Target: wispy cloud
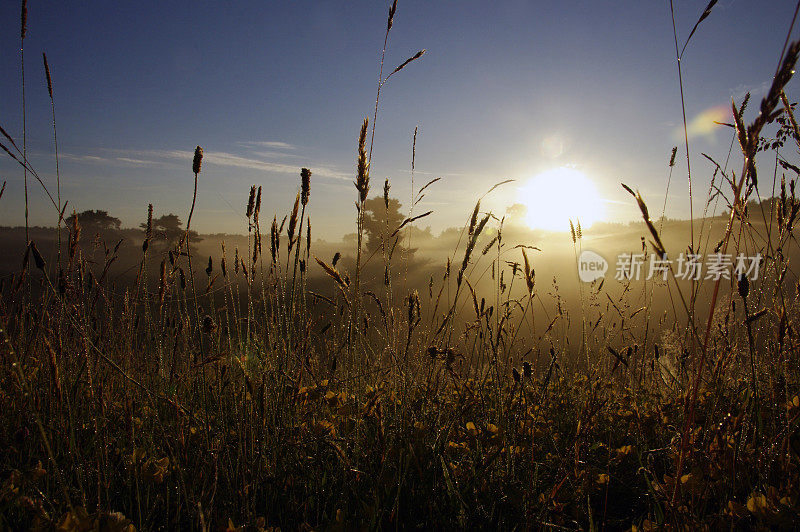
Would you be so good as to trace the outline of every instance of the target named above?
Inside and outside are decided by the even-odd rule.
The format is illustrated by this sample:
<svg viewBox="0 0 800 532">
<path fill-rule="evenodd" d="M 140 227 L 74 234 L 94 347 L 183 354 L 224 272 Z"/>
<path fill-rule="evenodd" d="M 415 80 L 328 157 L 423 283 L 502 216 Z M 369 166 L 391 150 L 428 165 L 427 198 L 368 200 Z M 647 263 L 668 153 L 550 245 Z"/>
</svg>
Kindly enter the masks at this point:
<svg viewBox="0 0 800 532">
<path fill-rule="evenodd" d="M 247 147 L 256 147 L 273 149 L 278 150 L 295 150 L 296 146 L 292 145 L 292 144 L 280 141 L 244 141 L 237 144 Z"/>
<path fill-rule="evenodd" d="M 194 151 L 184 150 L 111 150 L 111 154 L 102 156 L 83 154 L 65 153 L 61 155 L 64 159 L 80 163 L 103 164 L 112 166 L 122 164 L 140 166 L 174 165 L 178 161 L 192 161 Z M 245 156 L 228 152 L 206 151 L 204 155 L 204 165 L 234 168 L 242 168 L 279 174 L 294 175 L 299 174 L 300 169 L 299 165 L 269 160 L 272 152 L 256 152 L 251 155 Z M 348 174 L 325 165 L 316 165 L 308 162 L 315 176 L 344 180 L 348 180 L 352 177 Z"/>
<path fill-rule="evenodd" d="M 160 164 L 157 161 L 147 160 L 128 157 L 107 157 L 85 154 L 76 154 L 65 152 L 59 154 L 60 157 L 67 160 L 82 163 L 86 163 L 107 164 L 111 165 L 120 163 L 139 166 L 147 166 Z"/>
<path fill-rule="evenodd" d="M 153 165 L 158 163 L 152 161 L 144 160 L 125 157 L 118 157 L 114 159 L 121 162 L 128 163 L 138 165 Z"/>
<path fill-rule="evenodd" d="M 751 85 L 743 84 L 739 85 L 730 90 L 731 96 L 739 105 L 747 93 L 751 93 L 751 98 L 756 99 L 765 96 L 771 85 L 771 81 L 764 81 L 759 84 L 749 84 Z"/>
<path fill-rule="evenodd" d="M 63 159 L 79 162 L 111 162 L 111 159 L 96 156 L 88 155 L 78 155 L 65 152 L 61 152 L 59 156 Z"/>
<path fill-rule="evenodd" d="M 205 151 L 203 164 L 227 167 L 244 168 L 276 173 L 294 175 L 299 173 L 299 166 L 292 165 L 243 156 L 226 152 Z M 168 159 L 191 161 L 194 152 L 186 150 L 159 150 L 140 152 L 145 156 Z M 338 179 L 351 179 L 350 175 L 325 166 L 312 165 L 312 172 L 317 176 Z"/>
<path fill-rule="evenodd" d="M 276 151 L 256 151 L 251 153 L 253 156 L 269 159 L 299 159 L 302 157 L 300 155 L 288 153 L 284 153 Z"/>
</svg>

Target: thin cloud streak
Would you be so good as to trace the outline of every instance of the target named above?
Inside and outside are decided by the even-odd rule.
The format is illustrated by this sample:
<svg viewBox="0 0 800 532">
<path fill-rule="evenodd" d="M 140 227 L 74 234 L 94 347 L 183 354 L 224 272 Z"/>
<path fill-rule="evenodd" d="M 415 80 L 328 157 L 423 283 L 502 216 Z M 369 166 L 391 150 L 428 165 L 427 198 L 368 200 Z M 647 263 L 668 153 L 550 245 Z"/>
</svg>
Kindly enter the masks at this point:
<svg viewBox="0 0 800 532">
<path fill-rule="evenodd" d="M 114 160 L 101 157 L 88 155 L 77 155 L 69 153 L 63 152 L 60 155 L 60 158 L 78 162 L 91 162 L 95 163 L 100 162 L 105 162 L 109 163 Z"/>
<path fill-rule="evenodd" d="M 206 151 L 204 155 L 204 164 L 252 169 L 276 173 L 293 175 L 299 173 L 299 166 L 266 161 L 224 152 L 216 152 Z M 143 155 L 172 159 L 191 160 L 193 156 L 193 151 L 175 150 L 163 150 L 142 152 Z M 327 177 L 336 179 L 349 180 L 352 176 L 323 166 L 316 166 L 312 171 L 316 176 Z"/>
<path fill-rule="evenodd" d="M 118 157 L 114 159 L 117 161 L 133 164 L 142 165 L 149 165 L 158 164 L 153 161 L 150 161 L 125 157 Z"/>
<path fill-rule="evenodd" d="M 258 157 L 266 158 L 279 159 L 299 159 L 303 158 L 299 155 L 274 151 L 256 151 L 251 154 Z"/>
<path fill-rule="evenodd" d="M 242 146 L 267 148 L 279 150 L 295 150 L 297 147 L 289 143 L 284 142 L 280 141 L 245 141 L 237 143 L 237 144 Z"/>
<path fill-rule="evenodd" d="M 187 150 L 119 150 L 111 157 L 107 157 L 84 154 L 63 153 L 62 157 L 68 160 L 81 163 L 104 164 L 113 165 L 121 163 L 144 166 L 171 164 L 173 160 L 191 161 L 195 152 Z M 282 163 L 238 155 L 233 153 L 206 151 L 204 157 L 204 164 L 212 166 L 243 168 L 280 174 L 295 175 L 299 173 L 300 167 L 296 165 Z M 343 180 L 349 180 L 353 176 L 325 166 L 318 166 L 308 163 L 315 176 Z"/>
</svg>

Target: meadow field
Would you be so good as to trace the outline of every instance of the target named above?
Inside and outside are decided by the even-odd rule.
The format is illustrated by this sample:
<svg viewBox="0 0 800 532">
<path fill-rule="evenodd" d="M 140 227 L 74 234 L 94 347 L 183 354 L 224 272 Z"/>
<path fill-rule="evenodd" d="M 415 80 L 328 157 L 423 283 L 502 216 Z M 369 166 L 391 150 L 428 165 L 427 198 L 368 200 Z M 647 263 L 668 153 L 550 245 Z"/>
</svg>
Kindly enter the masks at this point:
<svg viewBox="0 0 800 532">
<path fill-rule="evenodd" d="M 791 26 L 777 66 L 764 98 L 733 101 L 726 129 L 731 149 L 708 155 L 711 186 L 699 192 L 707 209 L 687 219 L 667 219 L 665 197 L 643 197 L 634 181 L 622 184 L 641 217 L 628 223 L 599 223 L 584 229 L 576 218 L 565 232 L 530 229 L 519 216 L 485 207 L 509 181 L 492 182 L 474 193 L 474 209 L 463 213 L 463 224 L 435 234 L 423 227 L 431 213 L 421 202 L 424 195 L 446 199 L 455 183 L 415 175 L 416 130 L 408 163 L 413 178 L 410 198 L 394 197 L 390 180 L 371 179 L 372 142 L 383 84 L 393 75 L 404 76 L 425 56 L 423 49 L 391 71 L 382 62 L 375 104 L 352 137 L 354 161 L 350 204 L 325 206 L 352 220 L 353 233 L 336 240 L 315 238 L 311 209 L 327 200 L 316 188 L 315 169 L 297 166 L 293 193 L 278 212 L 261 211 L 266 185 L 240 190 L 240 233 L 199 234 L 192 224 L 206 153 L 199 145 L 183 164 L 187 195 L 178 219 L 154 216 L 153 205 L 141 205 L 141 226 L 125 228 L 109 213 L 73 212 L 61 188 L 63 176 L 42 174 L 27 158 L 22 136 L 0 128 L 0 147 L 25 180 L 25 205 L 10 205 L 0 190 L 0 209 L 25 209 L 26 224 L 0 228 L 0 530 L 365 530 L 388 529 L 640 530 L 797 529 L 800 524 L 800 250 L 795 231 L 800 213 L 800 133 L 791 94 L 785 93 L 800 54 Z M 724 273 L 687 276 L 683 258 L 690 254 L 729 259 Z M 28 225 L 28 189 L 47 196 L 54 226 Z M 689 141 L 664 154 L 664 176 L 682 173 Z M 590 281 L 579 276 L 587 256 L 606 258 L 608 269 Z M 645 270 L 662 265 L 656 274 L 638 276 L 618 265 L 636 256 Z M 56 141 L 54 82 L 43 56 Z M 386 48 L 398 2 L 394 1 L 381 34 Z M 689 35 L 690 40 L 717 4 L 710 2 Z M 756 256 L 760 262 L 754 271 L 736 259 Z M 28 24 L 26 2 L 22 2 L 22 45 Z"/>
</svg>

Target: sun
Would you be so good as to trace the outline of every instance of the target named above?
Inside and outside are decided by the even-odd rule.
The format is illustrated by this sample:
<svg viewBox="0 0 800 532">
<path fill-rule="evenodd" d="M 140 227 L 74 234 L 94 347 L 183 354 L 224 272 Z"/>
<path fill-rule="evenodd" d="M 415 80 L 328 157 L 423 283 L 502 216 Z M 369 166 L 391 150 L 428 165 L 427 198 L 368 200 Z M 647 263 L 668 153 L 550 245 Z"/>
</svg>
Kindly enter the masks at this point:
<svg viewBox="0 0 800 532">
<path fill-rule="evenodd" d="M 604 219 L 605 211 L 603 202 L 594 184 L 584 173 L 570 167 L 560 167 L 543 172 L 535 176 L 519 189 L 520 196 L 519 201 L 528 209 L 524 220 L 530 228 L 552 231 L 568 231 L 570 220 L 575 223 L 579 220 L 582 228 L 588 228 L 595 222 Z"/>
</svg>

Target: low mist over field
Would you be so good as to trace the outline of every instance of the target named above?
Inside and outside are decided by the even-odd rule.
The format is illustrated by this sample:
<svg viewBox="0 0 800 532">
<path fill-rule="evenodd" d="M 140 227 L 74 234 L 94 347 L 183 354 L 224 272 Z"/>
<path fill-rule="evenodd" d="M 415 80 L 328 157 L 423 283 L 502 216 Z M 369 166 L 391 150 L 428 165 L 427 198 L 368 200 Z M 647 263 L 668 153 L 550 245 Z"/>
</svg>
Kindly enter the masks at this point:
<svg viewBox="0 0 800 532">
<path fill-rule="evenodd" d="M 800 213 L 800 130 L 796 113 L 800 1 L 780 0 L 757 6 L 734 1 L 613 3 L 559 2 L 256 2 L 149 5 L 133 2 L 60 4 L 22 1 L 0 5 L 0 149 L 0 466 L 0 529 L 131 531 L 173 529 L 225 530 L 498 529 L 619 530 L 796 529 L 800 527 L 800 250 L 795 231 Z"/>
</svg>

